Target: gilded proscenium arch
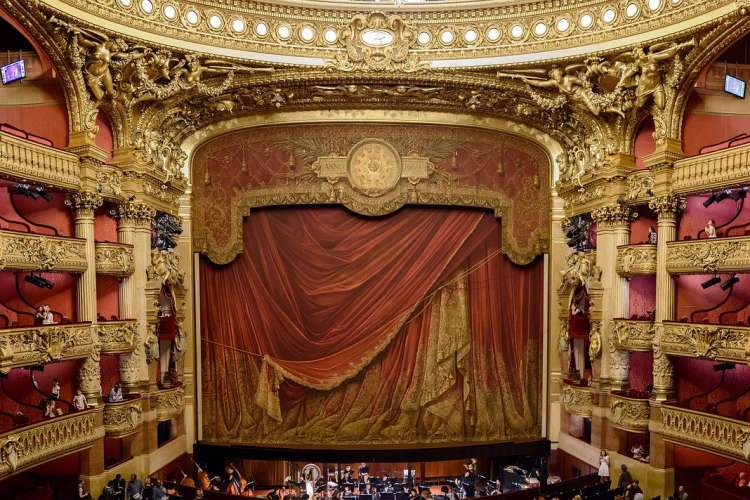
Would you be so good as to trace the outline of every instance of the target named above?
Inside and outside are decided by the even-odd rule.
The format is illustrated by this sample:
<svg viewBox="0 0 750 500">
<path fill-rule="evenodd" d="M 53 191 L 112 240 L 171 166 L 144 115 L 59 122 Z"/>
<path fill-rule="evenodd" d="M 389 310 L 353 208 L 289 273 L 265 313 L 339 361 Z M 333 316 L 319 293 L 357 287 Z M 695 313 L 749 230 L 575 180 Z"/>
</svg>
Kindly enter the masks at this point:
<svg viewBox="0 0 750 500">
<path fill-rule="evenodd" d="M 284 190 L 266 188 L 249 191 L 232 208 L 231 242 L 225 251 L 211 252 L 210 242 L 197 242 L 197 248 L 218 263 L 230 262 L 242 249 L 242 220 L 252 208 L 290 204 L 299 205 L 329 203 L 341 204 L 356 212 L 371 215 L 388 213 L 408 204 L 471 206 L 493 209 L 496 215 L 511 221 L 513 216 L 508 200 L 498 192 L 473 188 L 449 189 L 424 192 L 415 200 L 411 198 L 408 188 L 398 189 L 382 197 L 373 199 L 360 195 L 347 187 L 337 191 L 336 197 L 332 198 L 330 190 L 311 189 L 296 191 L 294 185 Z M 481 129 L 518 136 L 530 141 L 543 151 L 551 168 L 550 179 L 554 179 L 557 167 L 554 160 L 563 152 L 561 146 L 547 135 L 528 126 L 502 119 L 463 114 L 389 110 L 339 110 L 306 111 L 247 116 L 214 124 L 195 132 L 183 142 L 182 147 L 188 155 L 188 175 L 192 177 L 191 167 L 194 153 L 202 143 L 225 133 L 269 125 L 290 125 L 338 123 L 380 124 L 446 125 Z M 508 224 L 504 224 L 502 239 L 504 252 L 515 262 L 521 264 L 530 262 L 535 256 L 548 251 L 550 227 L 537 228 L 526 247 L 519 248 L 513 238 Z"/>
</svg>

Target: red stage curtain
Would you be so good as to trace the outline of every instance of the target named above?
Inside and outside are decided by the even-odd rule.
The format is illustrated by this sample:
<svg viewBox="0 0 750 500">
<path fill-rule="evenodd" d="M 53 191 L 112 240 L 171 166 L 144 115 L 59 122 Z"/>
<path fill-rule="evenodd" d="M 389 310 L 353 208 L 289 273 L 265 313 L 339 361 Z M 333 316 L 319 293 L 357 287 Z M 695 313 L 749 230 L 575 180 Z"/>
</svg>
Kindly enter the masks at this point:
<svg viewBox="0 0 750 500">
<path fill-rule="evenodd" d="M 204 396 L 214 436 L 253 437 L 249 440 L 331 439 L 338 442 L 403 442 L 500 439 L 538 434 L 536 414 L 539 344 L 541 337 L 543 267 L 540 260 L 522 269 L 498 254 L 500 223 L 489 213 L 472 209 L 408 208 L 383 218 L 362 218 L 336 206 L 254 211 L 245 224 L 245 253 L 223 268 L 201 260 L 201 320 L 204 342 Z M 468 318 L 463 323 L 455 318 L 463 310 Z"/>
</svg>

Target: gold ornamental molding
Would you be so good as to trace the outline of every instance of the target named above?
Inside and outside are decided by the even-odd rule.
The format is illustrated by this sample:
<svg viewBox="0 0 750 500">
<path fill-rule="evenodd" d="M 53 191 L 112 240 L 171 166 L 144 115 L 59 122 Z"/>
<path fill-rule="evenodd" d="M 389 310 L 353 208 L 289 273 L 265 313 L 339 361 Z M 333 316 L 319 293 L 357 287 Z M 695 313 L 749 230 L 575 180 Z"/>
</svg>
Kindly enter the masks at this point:
<svg viewBox="0 0 750 500">
<path fill-rule="evenodd" d="M 130 276 L 134 271 L 134 263 L 133 246 L 128 244 L 105 242 L 97 242 L 95 247 L 96 263 L 96 270 L 97 274 L 120 276 Z"/>
<path fill-rule="evenodd" d="M 377 34 L 357 39 L 370 49 L 408 50 L 409 57 L 415 56 L 436 68 L 517 64 L 523 60 L 530 61 L 578 56 L 682 34 L 696 27 L 714 22 L 738 10 L 738 2 L 726 0 L 663 0 L 651 2 L 610 2 L 606 0 L 575 0 L 571 2 L 534 2 L 502 3 L 443 8 L 439 1 L 423 5 L 401 5 L 397 15 L 382 11 L 393 11 L 393 5 L 355 2 L 323 8 L 307 4 L 291 6 L 251 2 L 240 5 L 228 2 L 153 0 L 102 3 L 89 0 L 40 0 L 45 7 L 107 30 L 167 47 L 181 47 L 188 51 L 258 61 L 309 66 L 325 66 L 350 56 L 343 54 L 351 51 L 352 31 L 359 19 L 377 15 L 399 20 L 379 30 Z M 409 36 L 406 44 L 400 45 L 398 22 L 408 28 Z"/>
<path fill-rule="evenodd" d="M 155 392 L 150 395 L 151 402 L 151 406 L 156 412 L 157 420 L 167 420 L 179 417 L 183 412 L 185 404 L 184 399 L 185 391 L 184 386 L 180 385 L 172 388 L 162 390 Z"/>
<path fill-rule="evenodd" d="M 92 327 L 88 322 L 78 324 L 54 325 L 14 328 L 8 328 L 0 330 L 0 373 L 8 373 L 12 368 L 35 365 L 64 360 L 85 358 L 90 355 L 94 347 L 94 339 L 92 335 Z"/>
<path fill-rule="evenodd" d="M 101 353 L 106 354 L 123 354 L 132 352 L 135 349 L 137 341 L 137 325 L 136 320 L 120 320 L 114 321 L 98 322 L 94 327 L 97 332 L 99 341 L 101 344 Z"/>
<path fill-rule="evenodd" d="M 138 395 L 130 399 L 115 403 L 108 403 L 104 404 L 103 419 L 106 437 L 123 437 L 137 432 L 143 420 L 142 401 L 142 397 Z"/>
<path fill-rule="evenodd" d="M 85 239 L 40 235 L 4 230 L 0 230 L 0 270 L 45 271 L 53 271 L 82 273 L 88 268 L 85 253 Z"/>
<path fill-rule="evenodd" d="M 681 159 L 675 162 L 672 177 L 672 190 L 677 193 L 705 192 L 721 188 L 743 185 L 750 183 L 750 144 L 746 144 L 713 152 Z"/>
<path fill-rule="evenodd" d="M 593 410 L 593 393 L 591 388 L 565 384 L 563 387 L 560 398 L 564 408 L 569 414 L 587 417 L 591 417 Z"/>
<path fill-rule="evenodd" d="M 750 458 L 750 423 L 725 417 L 672 406 L 665 405 L 661 407 L 662 421 L 662 427 L 661 431 L 665 439 L 671 442 L 714 453 L 747 463 Z"/>
<path fill-rule="evenodd" d="M 642 169 L 627 176 L 627 191 L 625 195 L 625 198 L 628 203 L 635 204 L 643 204 L 647 203 L 653 194 L 652 190 L 654 186 L 655 181 L 653 172 L 647 169 Z"/>
<path fill-rule="evenodd" d="M 665 354 L 677 356 L 746 363 L 750 360 L 749 352 L 750 342 L 750 327 L 670 322 L 663 322 L 664 329 L 661 339 L 661 348 Z"/>
<path fill-rule="evenodd" d="M 750 235 L 741 237 L 721 238 L 667 242 L 667 271 L 672 274 L 701 274 L 723 272 L 738 272 L 750 270 Z"/>
<path fill-rule="evenodd" d="M 88 448 L 98 439 L 104 435 L 104 429 L 99 422 L 99 410 L 92 409 L 44 421 L 30 426 L 0 434 L 0 479 L 36 466 L 61 456 Z"/>
<path fill-rule="evenodd" d="M 626 245 L 617 247 L 617 255 L 616 268 L 617 272 L 620 276 L 629 277 L 639 275 L 652 275 L 656 273 L 656 245 L 649 245 Z"/>
<path fill-rule="evenodd" d="M 80 165 L 78 157 L 74 154 L 24 139 L 4 132 L 0 132 L 0 174 L 19 180 L 72 190 L 77 190 L 81 187 L 80 178 Z"/>
<path fill-rule="evenodd" d="M 608 419 L 611 424 L 616 427 L 631 432 L 647 432 L 650 415 L 650 406 L 648 398 L 636 398 L 628 397 L 614 392 L 609 395 L 609 408 Z"/>
<path fill-rule="evenodd" d="M 612 330 L 614 337 L 615 347 L 620 350 L 629 351 L 638 351 L 647 352 L 652 350 L 652 346 L 655 333 L 655 326 L 653 321 L 621 319 L 614 319 L 612 323 Z"/>
</svg>

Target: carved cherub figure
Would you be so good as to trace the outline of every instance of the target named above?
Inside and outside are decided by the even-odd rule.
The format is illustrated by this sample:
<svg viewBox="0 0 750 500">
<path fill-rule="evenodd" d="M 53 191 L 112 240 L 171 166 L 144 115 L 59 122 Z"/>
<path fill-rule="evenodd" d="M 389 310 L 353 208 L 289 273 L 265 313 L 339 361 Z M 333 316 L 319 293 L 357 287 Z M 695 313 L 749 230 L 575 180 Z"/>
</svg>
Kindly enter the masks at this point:
<svg viewBox="0 0 750 500">
<path fill-rule="evenodd" d="M 122 56 L 128 45 L 122 40 L 118 39 L 112 40 L 107 35 L 89 30 L 85 32 L 76 29 L 73 33 L 79 46 L 85 50 L 85 59 L 84 78 L 89 89 L 97 101 L 102 100 L 105 96 L 116 97 L 117 91 L 114 86 L 114 80 L 112 74 L 111 65 L 114 59 Z"/>
<path fill-rule="evenodd" d="M 172 76 L 181 79 L 185 88 L 190 88 L 195 86 L 200 83 L 203 77 L 204 73 L 225 74 L 241 72 L 245 73 L 266 72 L 272 72 L 274 68 L 261 68 L 232 64 L 219 60 L 208 60 L 202 61 L 199 55 L 195 54 L 187 54 L 182 61 L 175 66 L 172 70 Z"/>
</svg>

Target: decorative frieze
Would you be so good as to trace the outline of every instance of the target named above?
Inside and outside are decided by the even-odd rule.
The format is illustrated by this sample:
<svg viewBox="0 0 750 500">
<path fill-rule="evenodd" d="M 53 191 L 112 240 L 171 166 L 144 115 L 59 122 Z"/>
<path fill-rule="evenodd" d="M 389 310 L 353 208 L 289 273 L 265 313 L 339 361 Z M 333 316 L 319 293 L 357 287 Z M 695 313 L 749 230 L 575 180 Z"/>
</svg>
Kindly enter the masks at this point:
<svg viewBox="0 0 750 500">
<path fill-rule="evenodd" d="M 608 418 L 611 424 L 616 427 L 631 432 L 647 432 L 648 426 L 650 415 L 650 406 L 648 398 L 635 398 L 629 397 L 616 393 L 611 393 L 609 399 L 609 411 Z"/>
<path fill-rule="evenodd" d="M 142 399 L 140 395 L 117 403 L 108 403 L 104 404 L 103 421 L 106 435 L 109 437 L 122 437 L 138 431 L 139 427 L 143 420 L 142 409 L 141 405 Z"/>
<path fill-rule="evenodd" d="M 172 388 L 161 390 L 151 394 L 151 406 L 156 412 L 157 420 L 164 420 L 176 418 L 183 413 L 184 405 L 184 386 L 180 385 Z"/>
<path fill-rule="evenodd" d="M 651 351 L 655 332 L 655 327 L 654 322 L 641 320 L 614 319 L 612 325 L 612 329 L 615 345 L 617 349 L 628 351 Z"/>
<path fill-rule="evenodd" d="M 696 274 L 726 272 L 738 272 L 750 270 L 750 236 L 742 236 L 742 237 L 693 240 L 671 242 L 667 243 L 667 271 L 672 274 Z"/>
<path fill-rule="evenodd" d="M 97 274 L 120 276 L 130 276 L 134 271 L 134 263 L 133 246 L 125 244 L 108 242 L 104 243 L 96 242 L 96 270 Z"/>
<path fill-rule="evenodd" d="M 704 192 L 725 187 L 750 184 L 750 170 L 748 166 L 750 162 L 750 144 L 734 147 L 681 159 L 675 162 L 672 177 L 672 189 L 676 192 L 682 193 L 697 192 Z"/>
<path fill-rule="evenodd" d="M 657 248 L 656 245 L 636 245 L 618 246 L 617 253 L 616 272 L 621 276 L 628 277 L 639 275 L 652 275 L 656 273 Z"/>
<path fill-rule="evenodd" d="M 4 329 L 0 329 L 0 373 L 8 373 L 12 368 L 42 364 L 50 362 L 88 357 L 94 348 L 94 339 L 91 325 L 87 323 L 83 324 L 51 325 Z"/>
<path fill-rule="evenodd" d="M 628 202 L 635 203 L 647 202 L 652 195 L 652 190 L 654 186 L 654 175 L 650 170 L 644 169 L 645 170 L 640 170 L 628 176 L 627 181 L 627 192 L 625 197 Z"/>
<path fill-rule="evenodd" d="M 80 185 L 80 166 L 78 158 L 75 154 L 63 151 L 18 137 L 4 132 L 0 132 L 0 174 L 23 181 L 46 185 L 50 185 L 66 189 L 78 189 Z"/>
<path fill-rule="evenodd" d="M 135 320 L 120 320 L 116 321 L 99 322 L 95 326 L 101 346 L 101 352 L 107 354 L 119 354 L 130 353 L 135 349 L 137 338 L 137 325 Z"/>
<path fill-rule="evenodd" d="M 593 407 L 593 393 L 591 389 L 587 387 L 583 387 L 572 385 L 564 385 L 561 394 L 561 401 L 565 410 L 570 414 L 589 417 L 592 415 Z"/>
<path fill-rule="evenodd" d="M 31 234 L 4 230 L 0 230 L 0 270 L 45 271 L 56 271 L 81 273 L 87 269 L 87 264 L 85 252 L 85 240 L 81 239 Z"/>
<path fill-rule="evenodd" d="M 661 346 L 664 352 L 669 355 L 721 360 L 743 363 L 748 363 L 748 340 L 750 340 L 750 327 L 670 322 L 664 322 L 661 340 Z"/>
<path fill-rule="evenodd" d="M 561 279 L 560 290 L 572 290 L 579 286 L 584 286 L 587 288 L 594 283 L 600 281 L 602 272 L 600 268 L 596 266 L 596 256 L 595 252 L 576 252 L 568 256 L 567 261 L 567 267 L 561 273 Z"/>
<path fill-rule="evenodd" d="M 670 217 L 675 217 L 677 213 L 685 208 L 686 200 L 681 196 L 674 194 L 668 194 L 653 198 L 649 202 L 649 208 L 655 212 L 656 212 L 659 218 Z"/>
<path fill-rule="evenodd" d="M 104 428 L 97 424 L 98 410 L 88 410 L 82 412 L 78 412 L 48 420 L 26 427 L 10 431 L 0 435 L 0 479 L 21 471 L 35 466 L 62 455 L 78 451 L 87 448 L 96 440 L 104 435 Z"/>
<path fill-rule="evenodd" d="M 672 406 L 663 405 L 661 409 L 662 419 L 662 433 L 666 439 L 677 444 L 684 445 L 714 453 L 738 460 L 746 461 L 750 459 L 750 423 L 725 417 Z"/>
</svg>

